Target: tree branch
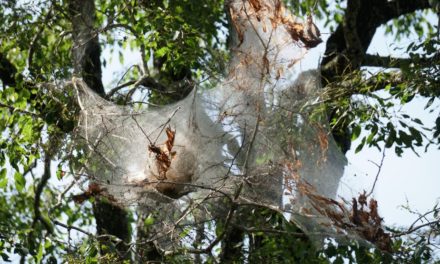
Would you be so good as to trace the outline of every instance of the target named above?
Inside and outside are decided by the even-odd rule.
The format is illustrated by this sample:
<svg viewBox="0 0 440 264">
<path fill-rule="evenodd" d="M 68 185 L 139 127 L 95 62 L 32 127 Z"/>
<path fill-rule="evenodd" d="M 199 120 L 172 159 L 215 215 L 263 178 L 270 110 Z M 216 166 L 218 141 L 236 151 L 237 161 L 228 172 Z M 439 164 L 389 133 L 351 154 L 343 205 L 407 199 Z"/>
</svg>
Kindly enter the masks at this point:
<svg viewBox="0 0 440 264">
<path fill-rule="evenodd" d="M 93 234 L 82 229 L 75 226 L 65 224 L 59 221 L 56 220 L 52 222 L 55 223 L 53 224 L 60 226 L 69 230 L 73 229 L 74 230 L 78 231 L 90 237 L 94 237 L 94 235 Z"/>
<path fill-rule="evenodd" d="M 272 229 L 268 228 L 252 227 L 246 227 L 242 225 L 234 224 L 233 223 L 234 227 L 235 227 L 239 229 L 248 233 L 260 233 L 258 232 L 271 233 L 285 235 L 293 236 L 298 237 L 304 238 L 308 238 L 308 237 L 305 233 L 301 232 L 295 232 L 280 230 Z"/>
<path fill-rule="evenodd" d="M 350 61 L 348 65 L 349 68 L 358 68 L 363 57 L 362 46 L 357 30 L 357 19 L 360 8 L 360 0 L 349 0 L 347 3 L 346 15 L 342 25 L 344 33 L 345 43 L 347 47 L 347 56 Z"/>
<path fill-rule="evenodd" d="M 336 30 L 330 37 L 327 42 L 326 50 L 321 65 L 321 74 L 323 87 L 330 86 L 336 82 L 340 82 L 344 75 L 357 70 L 363 65 L 364 56 L 378 27 L 392 19 L 421 9 L 432 8 L 427 0 L 414 1 L 400 0 L 391 1 L 383 0 L 372 0 L 368 1 L 348 0 L 345 15 L 344 22 L 338 26 Z M 350 131 L 347 127 L 342 126 L 333 128 L 333 136 L 344 153 L 351 147 Z M 328 115 L 331 120 L 335 114 L 331 108 Z M 357 92 L 351 91 L 346 94 L 349 95 Z M 355 28 L 351 27 L 355 24 Z"/>
<path fill-rule="evenodd" d="M 393 19 L 406 14 L 411 13 L 417 10 L 430 8 L 428 0 L 412 1 L 401 0 L 391 1 L 382 0 L 360 1 L 359 9 L 351 6 L 354 3 L 353 0 L 348 2 L 347 10 L 345 14 L 346 18 L 344 21 L 356 19 L 356 26 L 355 30 L 359 38 L 362 53 L 365 54 L 376 31 L 377 27 Z M 344 25 L 342 24 L 337 27 L 336 31 L 332 34 L 328 40 L 324 58 L 321 63 L 321 67 L 324 86 L 338 79 L 347 69 L 348 65 L 355 65 L 348 55 L 350 47 L 347 43 Z M 354 66 L 351 70 L 357 70 Z M 347 42 L 353 44 L 350 40 Z M 357 12 L 357 16 L 353 15 Z"/>
<path fill-rule="evenodd" d="M 167 91 L 167 87 L 158 82 L 153 78 L 149 76 L 143 76 L 142 78 L 136 81 L 132 80 L 118 86 L 114 88 L 108 92 L 105 98 L 108 99 L 112 97 L 115 93 L 124 88 L 131 85 L 134 85 L 134 89 L 135 88 L 139 86 L 144 86 L 156 91 L 162 92 L 166 92 Z"/>
<path fill-rule="evenodd" d="M 132 80 L 117 86 L 112 89 L 107 93 L 105 97 L 106 99 L 110 99 L 113 95 L 122 89 L 131 85 L 135 84 L 137 82 L 134 80 Z"/>
<path fill-rule="evenodd" d="M 433 220 L 415 227 L 413 226 L 406 231 L 401 232 L 394 235 L 392 236 L 395 237 L 406 235 L 413 233 L 418 230 L 428 226 L 435 226 L 440 224 L 440 220 Z"/>
<path fill-rule="evenodd" d="M 331 101 L 336 98 L 349 97 L 356 94 L 366 94 L 374 92 L 382 89 L 388 85 L 392 86 L 396 86 L 406 81 L 400 71 L 394 71 L 396 72 L 384 73 L 379 74 L 381 75 L 374 75 L 366 79 L 359 80 L 359 72 L 353 73 L 357 75 L 352 77 L 348 77 L 347 80 L 332 83 L 327 85 L 323 94 L 326 101 Z M 382 75 L 386 74 L 386 76 Z"/>
<path fill-rule="evenodd" d="M 40 181 L 37 186 L 35 193 L 34 204 L 34 217 L 32 227 L 34 228 L 38 221 L 40 221 L 45 227 L 48 232 L 52 234 L 53 230 L 52 226 L 47 219 L 43 218 L 41 215 L 40 207 L 41 195 L 51 175 L 50 169 L 51 163 L 51 155 L 48 154 L 50 150 L 46 150 L 46 155 L 44 161 L 44 171 Z"/>
<path fill-rule="evenodd" d="M 381 164 L 378 164 L 372 161 L 369 162 L 372 162 L 378 169 L 378 170 L 376 174 L 375 179 L 373 183 L 372 187 L 369 193 L 365 195 L 367 196 L 365 197 L 369 197 L 373 192 L 375 188 L 377 181 L 382 169 L 384 160 L 386 155 L 385 156 L 386 150 L 386 148 L 385 147 L 382 153 L 382 157 L 380 163 Z"/>
<path fill-rule="evenodd" d="M 408 58 L 399 58 L 388 56 L 382 56 L 378 55 L 366 54 L 364 57 L 363 61 L 361 66 L 375 67 L 390 68 L 400 68 L 408 66 L 412 63 L 415 63 L 419 64 L 423 66 L 429 66 L 433 62 L 432 59 L 425 58 L 423 59 L 419 59 L 416 63 L 414 59 Z"/>
</svg>

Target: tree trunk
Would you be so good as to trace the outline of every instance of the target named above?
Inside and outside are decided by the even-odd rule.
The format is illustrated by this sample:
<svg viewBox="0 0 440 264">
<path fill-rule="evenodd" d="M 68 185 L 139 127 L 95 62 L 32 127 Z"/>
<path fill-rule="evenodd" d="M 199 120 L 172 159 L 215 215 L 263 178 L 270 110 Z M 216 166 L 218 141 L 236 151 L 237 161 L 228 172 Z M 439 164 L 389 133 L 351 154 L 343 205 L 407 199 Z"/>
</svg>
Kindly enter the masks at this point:
<svg viewBox="0 0 440 264">
<path fill-rule="evenodd" d="M 74 75 L 81 77 L 92 90 L 101 96 L 105 96 L 105 93 L 101 78 L 102 76 L 100 58 L 101 52 L 99 44 L 98 33 L 94 26 L 95 20 L 95 6 L 93 0 L 70 0 L 69 7 L 73 32 L 73 44 L 72 51 L 74 70 Z M 127 253 L 128 248 L 124 243 L 130 241 L 130 233 L 128 223 L 128 216 L 125 210 L 108 202 L 100 199 L 96 199 L 93 205 L 93 210 L 95 215 L 98 235 L 108 234 L 116 236 L 124 242 L 116 244 L 119 255 L 124 258 L 131 257 Z M 108 246 L 112 244 L 111 239 L 105 238 L 101 241 L 107 250 L 101 250 L 103 254 L 113 251 Z"/>
<path fill-rule="evenodd" d="M 153 242 L 150 242 L 149 239 L 151 236 L 148 229 L 145 225 L 145 220 L 148 216 L 148 213 L 139 213 L 139 217 L 137 225 L 137 233 L 136 242 L 137 246 L 136 251 L 136 263 L 142 263 L 155 262 L 160 263 L 163 258 L 159 251 L 157 249 Z"/>
<path fill-rule="evenodd" d="M 95 19 L 96 13 L 94 2 L 90 0 L 70 0 L 69 4 L 73 33 L 73 45 L 72 50 L 74 71 L 74 75 L 81 77 L 88 85 L 88 86 L 98 94 L 104 97 L 105 93 L 101 78 L 102 76 L 100 57 L 101 53 L 99 42 L 98 32 L 95 28 Z"/>
</svg>

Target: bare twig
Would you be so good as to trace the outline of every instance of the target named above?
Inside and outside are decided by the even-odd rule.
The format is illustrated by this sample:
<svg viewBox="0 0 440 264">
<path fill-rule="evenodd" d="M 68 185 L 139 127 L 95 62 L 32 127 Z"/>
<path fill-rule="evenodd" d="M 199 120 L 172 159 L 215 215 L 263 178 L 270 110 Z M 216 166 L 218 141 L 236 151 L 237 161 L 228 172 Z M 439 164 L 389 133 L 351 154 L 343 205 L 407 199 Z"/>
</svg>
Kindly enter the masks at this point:
<svg viewBox="0 0 440 264">
<path fill-rule="evenodd" d="M 73 229 L 74 230 L 78 231 L 91 237 L 95 237 L 93 236 L 95 235 L 82 229 L 75 226 L 65 224 L 57 220 L 54 220 L 53 223 L 58 226 L 60 226 L 69 230 Z"/>
<path fill-rule="evenodd" d="M 370 160 L 369 161 L 375 165 L 377 166 L 378 170 L 376 174 L 374 182 L 372 187 L 370 191 L 366 196 L 367 197 L 369 197 L 373 192 L 377 182 L 379 176 L 382 168 L 383 166 L 383 164 L 385 157 L 386 150 L 385 147 L 382 153 L 382 157 L 380 163 L 381 164 L 378 164 Z"/>
<path fill-rule="evenodd" d="M 161 125 L 162 128 L 161 129 L 153 143 L 155 144 L 159 138 L 165 128 L 171 121 L 174 116 L 181 108 L 179 105 L 171 114 L 168 119 L 165 123 Z"/>
<path fill-rule="evenodd" d="M 256 135 L 258 131 L 259 127 L 260 117 L 259 114 L 256 119 L 256 123 L 254 129 L 253 133 L 252 131 L 251 141 L 249 142 L 249 146 L 246 152 L 245 160 L 243 166 L 244 171 L 244 175 L 246 175 L 248 166 L 249 159 L 250 153 L 252 149 L 254 141 L 255 141 Z"/>
<path fill-rule="evenodd" d="M 238 201 L 241 193 L 243 189 L 244 181 L 240 181 L 238 188 L 236 189 L 230 209 L 228 212 L 224 225 L 224 229 L 222 233 L 216 237 L 216 238 L 209 246 L 204 249 L 205 252 L 210 252 L 214 246 L 215 246 L 223 239 L 227 232 L 228 228 L 231 223 L 233 217 L 238 207 Z M 256 123 L 246 154 L 245 161 L 243 166 L 244 174 L 245 176 L 247 173 L 247 169 L 250 153 L 252 149 L 258 130 L 260 118 L 258 114 L 256 121 Z"/>
<path fill-rule="evenodd" d="M 85 109 L 84 105 L 82 103 L 80 93 L 80 89 L 78 87 L 78 83 L 80 83 L 82 87 L 83 83 L 82 79 L 81 79 L 74 77 L 72 79 L 72 83 L 76 93 L 78 105 L 80 108 L 80 109 L 84 111 Z"/>
<path fill-rule="evenodd" d="M 113 88 L 107 93 L 106 98 L 107 99 L 111 98 L 115 93 L 122 89 L 131 85 L 135 84 L 136 82 L 135 80 L 131 80 L 127 82 L 117 86 Z"/>
<path fill-rule="evenodd" d="M 135 116 L 131 115 L 133 116 L 131 116 L 132 118 L 135 122 L 138 127 L 145 136 L 149 142 L 150 146 L 151 145 L 153 144 L 149 137 L 140 125 L 136 119 Z"/>
<path fill-rule="evenodd" d="M 245 13 L 247 18 L 248 18 L 248 21 L 251 25 L 255 33 L 259 39 L 261 43 L 266 50 L 268 49 L 268 44 L 270 43 L 265 43 L 263 39 L 260 35 L 248 13 L 246 6 L 246 1 L 243 0 L 243 9 Z"/>
<path fill-rule="evenodd" d="M 94 238 L 98 239 L 103 238 L 109 238 L 118 244 L 122 243 L 126 246 L 129 246 L 133 243 L 127 243 L 122 240 L 119 238 L 113 235 L 107 234 L 99 235 L 95 235 L 92 233 L 80 228 L 76 226 L 65 224 L 57 220 L 55 220 L 51 222 L 58 226 L 62 227 L 66 229 L 70 232 L 70 230 L 75 230 L 88 236 Z"/>
<path fill-rule="evenodd" d="M 440 224 L 440 220 L 433 220 L 435 221 L 430 221 L 426 223 L 422 224 L 421 225 L 409 228 L 407 231 L 400 232 L 396 234 L 393 235 L 393 237 L 398 237 L 403 235 L 407 235 L 413 233 L 418 230 L 423 228 L 429 226 L 439 225 Z"/>
<path fill-rule="evenodd" d="M 61 206 L 62 202 L 63 199 L 66 193 L 76 184 L 76 180 L 72 180 L 72 182 L 58 195 L 57 202 L 50 210 L 50 212 L 52 212 L 56 209 Z"/>
<path fill-rule="evenodd" d="M 434 214 L 439 211 L 440 211 L 440 208 L 436 208 L 438 207 L 434 208 L 434 209 L 424 213 L 425 214 L 419 214 L 419 217 L 413 222 L 409 228 L 409 229 L 413 229 L 416 223 L 422 220 L 423 219 L 424 219 L 429 222 L 428 218 L 426 217 L 430 214 Z"/>
<path fill-rule="evenodd" d="M 267 228 L 247 227 L 241 225 L 235 224 L 233 224 L 234 227 L 246 232 L 251 233 L 257 233 L 261 232 L 266 233 L 270 233 L 286 235 L 298 237 L 307 238 L 307 236 L 305 233 L 301 232 L 292 232 L 280 230 L 273 229 Z"/>
</svg>

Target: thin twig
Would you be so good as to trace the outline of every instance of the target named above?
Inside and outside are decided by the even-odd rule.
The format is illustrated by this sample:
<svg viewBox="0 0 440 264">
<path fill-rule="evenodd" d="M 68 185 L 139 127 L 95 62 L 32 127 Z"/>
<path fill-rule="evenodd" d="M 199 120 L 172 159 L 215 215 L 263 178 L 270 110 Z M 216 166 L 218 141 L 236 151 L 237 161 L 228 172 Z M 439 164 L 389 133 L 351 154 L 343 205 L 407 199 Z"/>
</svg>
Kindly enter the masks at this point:
<svg viewBox="0 0 440 264">
<path fill-rule="evenodd" d="M 137 82 L 134 80 L 130 80 L 132 81 L 129 81 L 123 84 L 117 86 L 113 88 L 109 91 L 105 97 L 107 98 L 105 99 L 108 99 L 112 97 L 115 93 L 122 89 L 131 85 L 135 84 Z"/>
<path fill-rule="evenodd" d="M 243 9 L 248 19 L 248 20 L 257 36 L 259 39 L 261 43 L 265 49 L 266 51 L 268 48 L 268 43 L 265 43 L 263 39 L 258 32 L 258 31 L 252 21 L 249 14 L 248 14 L 246 6 L 246 2 L 247 1 L 243 0 Z"/>
<path fill-rule="evenodd" d="M 95 237 L 93 236 L 95 235 L 82 229 L 75 226 L 65 224 L 57 220 L 54 220 L 53 222 L 55 225 L 63 227 L 69 230 L 73 229 L 74 230 L 78 231 L 91 237 Z"/>
<path fill-rule="evenodd" d="M 244 173 L 245 175 L 247 172 L 248 161 L 249 159 L 250 153 L 252 149 L 254 141 L 255 141 L 256 135 L 258 131 L 259 127 L 260 117 L 259 114 L 256 119 L 256 122 L 253 133 L 252 132 L 251 140 L 249 144 L 249 146 L 246 153 L 244 165 L 243 163 Z"/>
<path fill-rule="evenodd" d="M 428 218 L 427 220 L 427 215 L 436 213 L 437 212 L 440 210 L 440 208 L 436 208 L 438 207 L 434 208 L 434 209 L 427 212 L 423 214 L 420 214 L 416 212 L 415 213 L 419 214 L 419 217 L 412 223 L 408 229 L 409 230 L 413 229 L 416 223 L 422 220 L 423 219 L 424 219 L 429 222 Z"/>
<path fill-rule="evenodd" d="M 438 225 L 440 224 L 440 220 L 433 220 L 435 221 L 431 221 L 424 224 L 418 225 L 420 226 L 413 227 L 411 228 L 406 231 L 398 233 L 392 236 L 395 237 L 401 236 L 403 235 L 407 235 L 412 233 L 422 228 L 433 225 Z"/>
<path fill-rule="evenodd" d="M 161 125 L 162 127 L 161 131 L 159 133 L 153 143 L 155 144 L 164 130 L 165 128 L 174 116 L 181 108 L 179 105 L 173 112 L 165 123 Z"/>
<path fill-rule="evenodd" d="M 76 184 L 76 180 L 74 179 L 64 190 L 64 191 L 59 194 L 57 199 L 57 203 L 51 208 L 50 212 L 54 211 L 56 209 L 61 206 L 62 202 L 63 199 L 66 193 Z"/>
<path fill-rule="evenodd" d="M 241 225 L 235 224 L 233 224 L 233 226 L 243 231 L 250 233 L 261 233 L 259 232 L 268 233 L 272 233 L 286 235 L 295 236 L 305 238 L 307 238 L 307 235 L 305 233 L 301 232 L 292 232 L 280 230 L 273 229 L 267 228 L 247 227 Z"/>
<path fill-rule="evenodd" d="M 234 215 L 238 207 L 238 200 L 243 189 L 243 181 L 241 181 L 236 191 L 235 190 L 234 198 L 231 205 L 230 209 L 228 212 L 224 225 L 224 229 L 222 233 L 216 237 L 216 238 L 209 246 L 204 249 L 205 252 L 210 252 L 212 249 L 214 247 L 221 241 L 226 234 L 226 233 Z M 255 140 L 259 125 L 259 116 L 257 116 L 256 124 L 253 133 L 251 137 L 251 141 L 249 142 L 249 146 L 246 153 L 245 161 L 243 167 L 244 171 L 244 175 L 246 175 L 247 171 L 247 167 L 250 154 L 253 144 Z"/>
<path fill-rule="evenodd" d="M 149 142 L 151 146 L 152 144 L 153 146 L 153 144 L 149 137 L 140 125 L 136 119 L 135 116 L 131 116 L 133 120 L 134 120 L 138 127 L 145 136 Z"/>
<path fill-rule="evenodd" d="M 380 164 L 378 164 L 370 160 L 369 161 L 378 167 L 378 171 L 377 171 L 373 185 L 370 191 L 366 196 L 367 197 L 368 197 L 372 194 L 374 190 L 379 176 L 381 172 L 382 166 L 383 168 L 383 163 L 386 155 L 385 154 L 386 150 L 385 147 L 382 153 L 382 156 Z"/>
</svg>

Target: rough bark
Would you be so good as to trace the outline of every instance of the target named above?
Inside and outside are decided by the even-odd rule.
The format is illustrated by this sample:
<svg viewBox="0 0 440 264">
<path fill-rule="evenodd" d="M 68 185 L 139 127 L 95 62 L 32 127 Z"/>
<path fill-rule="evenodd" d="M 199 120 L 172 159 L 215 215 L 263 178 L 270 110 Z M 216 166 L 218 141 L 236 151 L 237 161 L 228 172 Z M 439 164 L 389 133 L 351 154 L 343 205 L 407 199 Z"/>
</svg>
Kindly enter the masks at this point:
<svg viewBox="0 0 440 264">
<path fill-rule="evenodd" d="M 0 79 L 3 83 L 4 86 L 11 86 L 15 85 L 15 75 L 17 71 L 16 67 L 7 59 L 5 54 L 1 52 L 0 53 Z"/>
<path fill-rule="evenodd" d="M 95 6 L 93 0 L 71 0 L 69 3 L 69 10 L 71 18 L 73 33 L 73 44 L 72 51 L 74 70 L 74 74 L 82 78 L 93 91 L 102 96 L 106 96 L 101 78 L 102 76 L 100 58 L 101 54 L 97 32 L 94 28 L 95 18 Z M 128 217 L 127 213 L 124 209 L 99 199 L 94 202 L 93 209 L 95 215 L 98 235 L 107 234 L 113 235 L 125 242 L 130 241 L 130 233 L 128 223 Z M 127 257 L 126 252 L 128 249 L 123 243 L 119 243 L 116 247 L 122 257 Z M 104 244 L 112 242 L 108 239 L 104 239 L 100 241 Z M 104 249 L 102 253 L 107 253 Z"/>
<path fill-rule="evenodd" d="M 96 221 L 97 233 L 98 235 L 109 234 L 117 237 L 123 241 L 114 243 L 111 239 L 107 237 L 100 239 L 100 242 L 108 246 L 110 245 L 115 246 L 121 258 L 129 258 L 129 252 L 127 252 L 128 248 L 124 242 L 130 242 L 130 231 L 129 229 L 127 212 L 123 209 L 108 202 L 99 200 L 96 200 L 93 205 L 93 210 L 95 217 Z M 101 248 L 103 253 L 111 253 L 115 252 L 110 248 L 105 249 Z"/>
<path fill-rule="evenodd" d="M 71 0 L 69 3 L 73 33 L 73 46 L 72 50 L 74 71 L 74 75 L 80 76 L 93 90 L 104 97 L 105 93 L 101 78 L 102 76 L 100 57 L 101 52 L 99 44 L 98 33 L 94 28 L 95 18 L 95 7 L 94 2 L 89 0 L 85 1 L 81 0 Z"/>
<path fill-rule="evenodd" d="M 136 256 L 136 263 L 142 263 L 155 262 L 160 263 L 163 258 L 159 251 L 157 249 L 153 242 L 149 241 L 150 234 L 144 224 L 145 219 L 148 217 L 148 213 L 140 213 L 138 217 L 139 217 L 137 225 L 137 236 L 136 241 L 137 245 Z"/>
<path fill-rule="evenodd" d="M 232 227 L 231 229 L 227 231 L 225 236 L 222 242 L 222 249 L 221 253 L 219 257 L 221 261 L 221 263 L 232 263 L 237 260 L 237 256 L 241 256 L 243 252 L 242 251 L 242 246 L 239 244 L 242 243 L 244 239 L 244 232 L 238 228 Z"/>
</svg>

